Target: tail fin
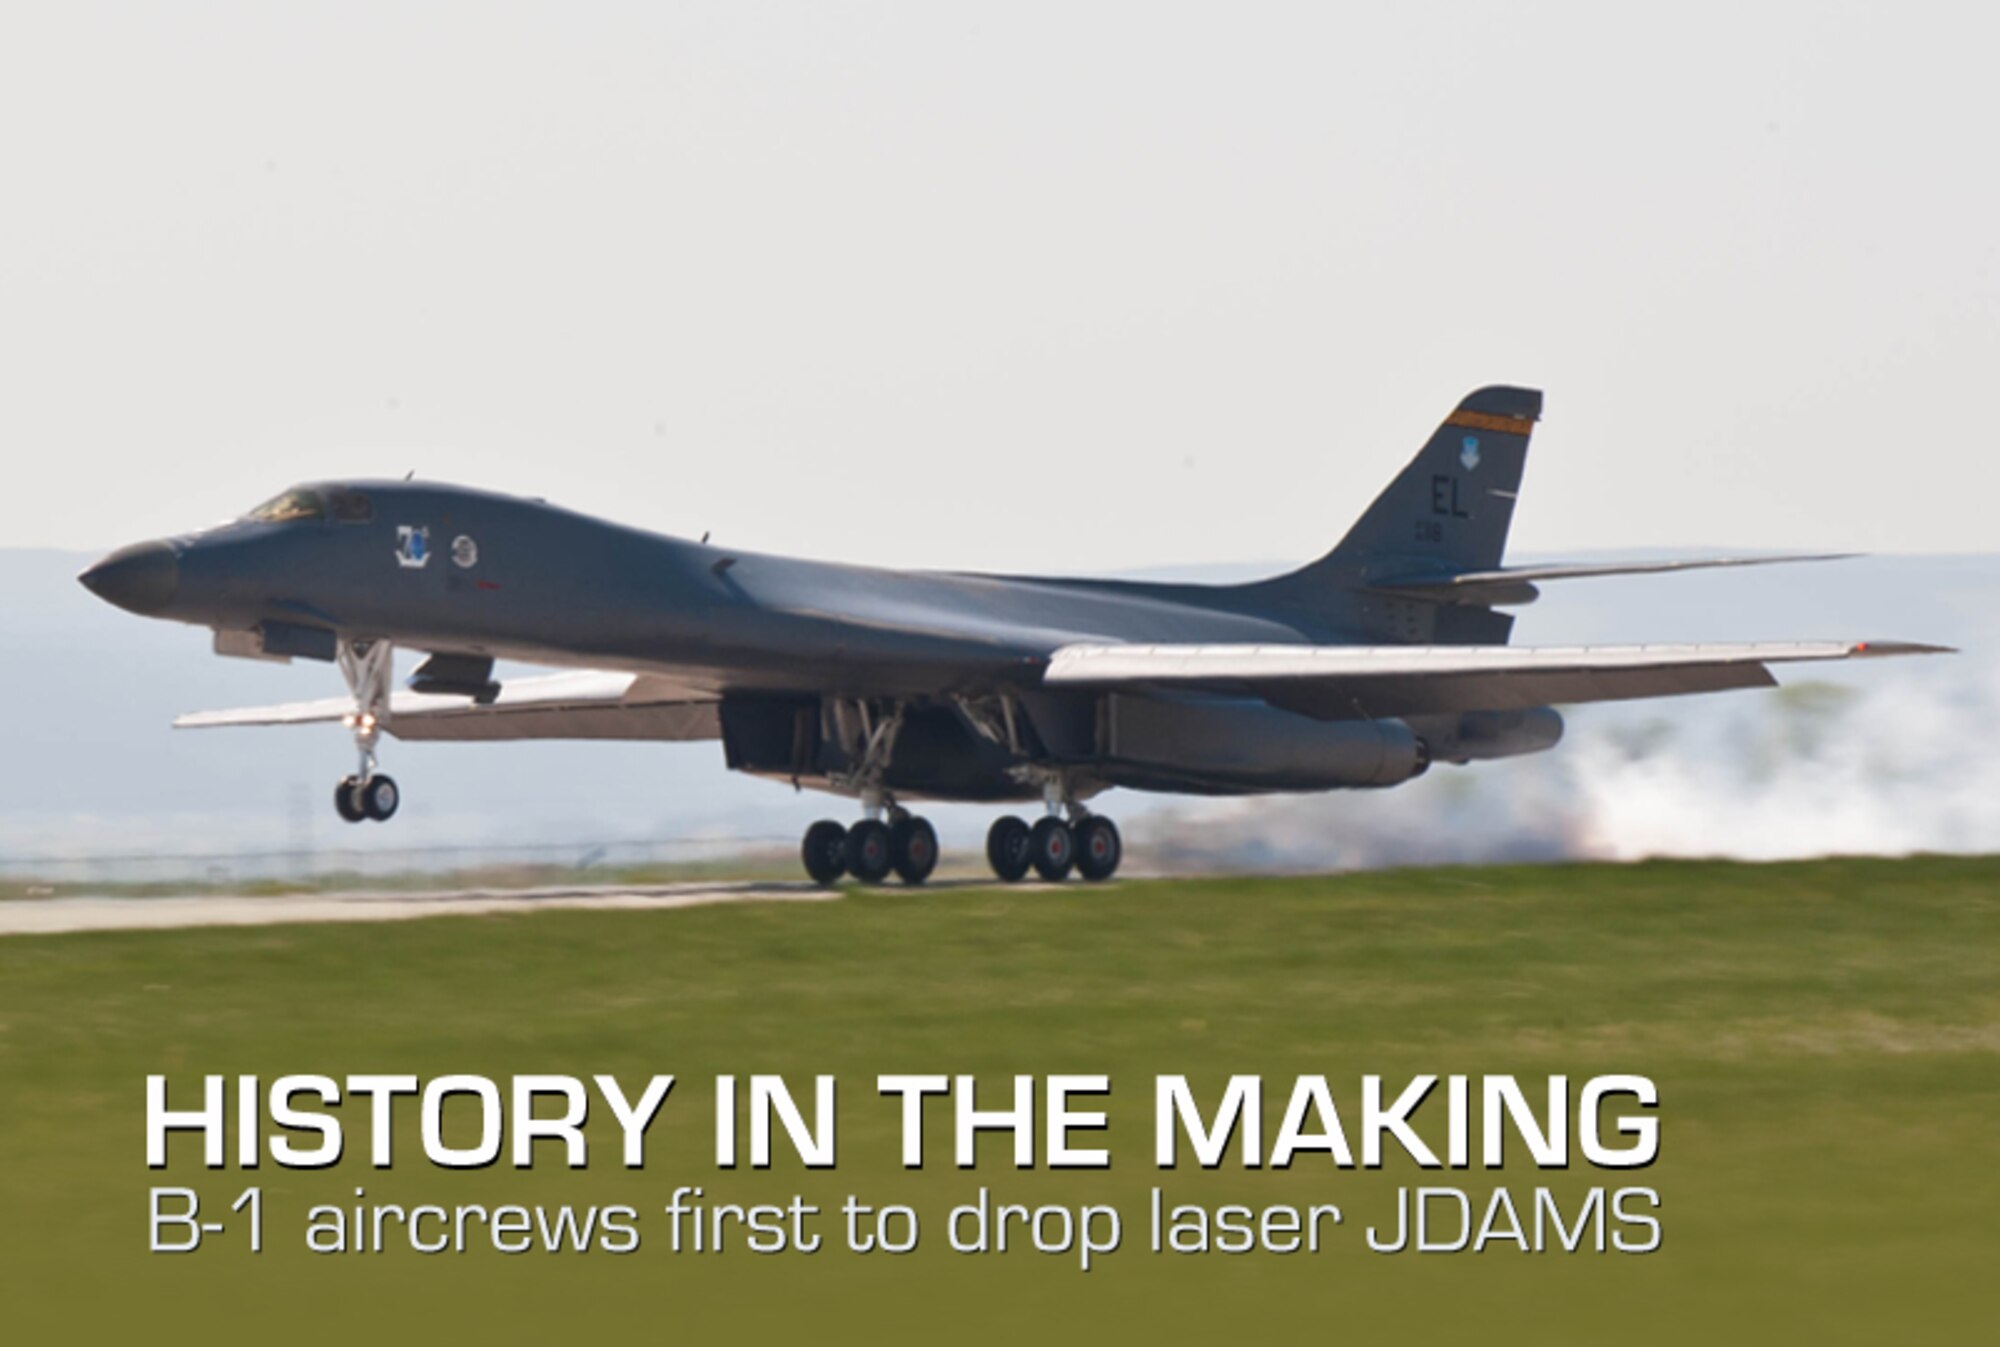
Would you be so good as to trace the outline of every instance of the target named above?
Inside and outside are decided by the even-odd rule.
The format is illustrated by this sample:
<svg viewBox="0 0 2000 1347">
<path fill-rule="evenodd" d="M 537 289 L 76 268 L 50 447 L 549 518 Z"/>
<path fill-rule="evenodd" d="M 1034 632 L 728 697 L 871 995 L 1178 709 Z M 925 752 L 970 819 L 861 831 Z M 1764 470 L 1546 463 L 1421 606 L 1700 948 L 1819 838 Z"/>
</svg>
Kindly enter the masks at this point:
<svg viewBox="0 0 2000 1347">
<path fill-rule="evenodd" d="M 1529 389 L 1495 385 L 1469 393 L 1328 555 L 1303 568 L 1264 584 L 1287 601 L 1331 609 L 1370 584 L 1394 577 L 1494 570 L 1500 565 L 1522 476 L 1530 434 L 1541 413 L 1542 393 Z M 1511 620 L 1485 609 L 1459 609 L 1441 631 L 1435 603 L 1396 603 L 1392 613 L 1373 603 L 1359 605 L 1353 617 L 1360 628 L 1388 640 L 1504 640 Z"/>
<path fill-rule="evenodd" d="M 1535 390 L 1498 386 L 1479 389 L 1464 398 L 1405 469 L 1376 499 L 1326 559 L 1349 562 L 1378 574 L 1387 569 L 1447 572 L 1494 569 L 1500 565 L 1523 472 L 1530 434 L 1541 413 L 1542 394 Z"/>
</svg>

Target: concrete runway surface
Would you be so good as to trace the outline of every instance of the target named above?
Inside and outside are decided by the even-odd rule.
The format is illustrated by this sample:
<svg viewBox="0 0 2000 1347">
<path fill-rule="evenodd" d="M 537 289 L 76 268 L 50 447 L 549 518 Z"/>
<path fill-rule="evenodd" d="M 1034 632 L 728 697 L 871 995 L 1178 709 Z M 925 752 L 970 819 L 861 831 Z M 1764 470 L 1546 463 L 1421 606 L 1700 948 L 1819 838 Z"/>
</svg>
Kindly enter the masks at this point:
<svg viewBox="0 0 2000 1347">
<path fill-rule="evenodd" d="M 805 902 L 835 900 L 841 893 L 804 883 L 692 882 L 653 886 L 580 886 L 520 889 L 467 889 L 433 892 L 352 892 L 260 897 L 205 895 L 135 898 L 76 896 L 0 901 L 0 936 L 94 931 L 405 920 L 443 916 L 562 910 L 654 910 L 733 902 Z"/>
</svg>

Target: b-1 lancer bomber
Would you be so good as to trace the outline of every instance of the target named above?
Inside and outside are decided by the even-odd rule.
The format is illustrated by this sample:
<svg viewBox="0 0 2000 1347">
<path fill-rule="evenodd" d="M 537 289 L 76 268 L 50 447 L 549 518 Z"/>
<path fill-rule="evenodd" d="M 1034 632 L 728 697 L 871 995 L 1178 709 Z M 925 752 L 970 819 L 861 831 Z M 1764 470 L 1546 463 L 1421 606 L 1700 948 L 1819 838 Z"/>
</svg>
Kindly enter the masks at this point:
<svg viewBox="0 0 2000 1347">
<path fill-rule="evenodd" d="M 1503 566 L 1502 556 L 1542 395 L 1519 387 L 1484 387 L 1465 398 L 1333 549 L 1302 569 L 1246 584 L 1191 584 L 876 569 L 761 554 L 665 536 L 522 498 L 420 481 L 343 481 L 294 486 L 229 524 L 114 551 L 79 577 L 97 596 L 135 613 L 209 627 L 220 655 L 334 662 L 349 697 L 181 717 L 180 727 L 341 722 L 353 733 L 360 765 L 333 793 L 344 820 L 388 820 L 400 793 L 376 762 L 380 735 L 429 740 L 583 739 L 720 740 L 728 768 L 854 798 L 859 821 L 814 823 L 803 839 L 803 864 L 814 880 L 924 881 L 939 858 L 935 829 L 908 807 L 921 800 L 1038 803 L 1040 818 L 1002 817 L 989 830 L 987 856 L 999 878 L 1109 878 L 1122 860 L 1119 829 L 1087 803 L 1109 787 L 1215 796 L 1396 786 L 1433 768 L 1550 750 L 1564 729 L 1556 705 L 1773 686 L 1775 664 L 1926 652 L 1938 647 L 1859 641 L 1626 646 L 1514 647 L 1506 607 L 1531 601 L 1544 581 L 1807 558 L 1730 557 L 1635 563 Z M 426 654 L 402 688 L 391 687 L 396 646 Z M 552 675 L 496 678 L 501 659 L 562 668 Z"/>
</svg>

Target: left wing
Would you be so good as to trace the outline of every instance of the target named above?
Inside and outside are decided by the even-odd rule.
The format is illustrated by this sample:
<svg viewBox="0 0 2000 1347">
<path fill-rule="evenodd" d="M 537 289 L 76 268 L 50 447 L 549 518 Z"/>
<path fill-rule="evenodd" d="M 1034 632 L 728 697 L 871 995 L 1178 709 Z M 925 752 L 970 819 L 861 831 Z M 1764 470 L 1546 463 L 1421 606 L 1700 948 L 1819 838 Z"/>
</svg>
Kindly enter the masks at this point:
<svg viewBox="0 0 2000 1347">
<path fill-rule="evenodd" d="M 1770 664 L 1950 652 L 1942 647 L 1896 642 L 1797 642 L 1684 645 L 1538 647 L 1489 646 L 1070 645 L 1053 652 L 1044 682 L 1067 686 L 1164 686 L 1252 692 L 1271 703 L 1322 719 L 1359 719 L 1450 711 L 1525 709 L 1544 705 L 1633 699 L 1775 685 Z"/>
<path fill-rule="evenodd" d="M 505 681 L 493 702 L 481 703 L 468 696 L 395 690 L 381 727 L 395 737 L 408 740 L 619 739 L 684 741 L 720 738 L 720 721 L 714 697 L 651 676 L 612 672 L 576 671 Z M 177 729 L 340 722 L 355 711 L 353 698 L 339 697 L 261 707 L 187 714 L 173 722 Z"/>
<path fill-rule="evenodd" d="M 1532 602 L 1539 594 L 1535 582 L 1570 579 L 1677 573 L 1692 570 L 1747 567 L 1850 559 L 1855 553 L 1829 553 L 1710 557 L 1583 563 L 1536 564 L 1481 570 L 1418 573 L 1369 578 L 1367 587 L 1406 597 L 1447 604 L 1510 606 Z"/>
</svg>

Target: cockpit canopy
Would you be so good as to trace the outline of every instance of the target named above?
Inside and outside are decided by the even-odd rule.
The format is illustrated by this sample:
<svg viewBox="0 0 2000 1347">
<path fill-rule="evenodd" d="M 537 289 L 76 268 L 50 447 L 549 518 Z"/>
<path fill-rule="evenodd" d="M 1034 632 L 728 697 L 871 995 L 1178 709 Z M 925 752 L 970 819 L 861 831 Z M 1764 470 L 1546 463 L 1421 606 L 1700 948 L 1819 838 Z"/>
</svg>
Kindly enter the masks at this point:
<svg viewBox="0 0 2000 1347">
<path fill-rule="evenodd" d="M 324 498 L 316 491 L 295 488 L 286 491 L 247 512 L 246 519 L 275 523 L 326 518 Z"/>
<path fill-rule="evenodd" d="M 245 519 L 271 523 L 332 520 L 345 523 L 365 523 L 373 518 L 372 500 L 366 493 L 338 487 L 325 489 L 295 487 L 281 493 L 248 512 Z"/>
</svg>

